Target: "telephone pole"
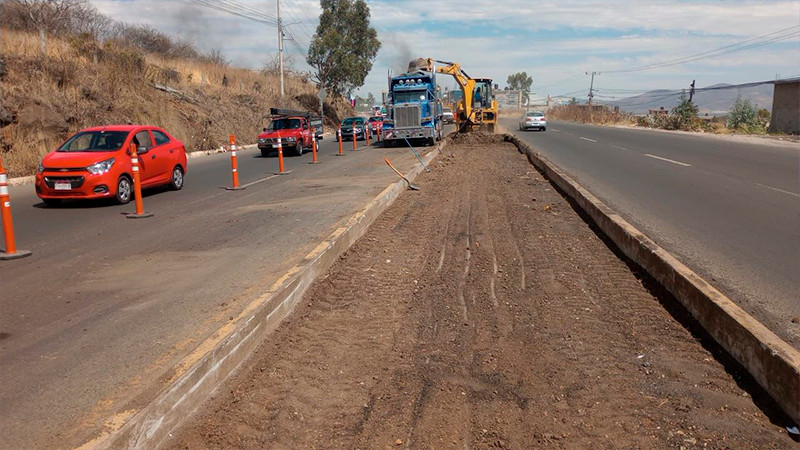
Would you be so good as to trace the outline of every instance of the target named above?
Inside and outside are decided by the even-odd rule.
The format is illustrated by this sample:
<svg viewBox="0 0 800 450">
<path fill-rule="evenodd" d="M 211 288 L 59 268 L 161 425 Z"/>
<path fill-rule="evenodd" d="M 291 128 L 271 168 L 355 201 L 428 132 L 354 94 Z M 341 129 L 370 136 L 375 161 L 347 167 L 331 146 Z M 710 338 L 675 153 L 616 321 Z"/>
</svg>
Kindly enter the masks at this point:
<svg viewBox="0 0 800 450">
<path fill-rule="evenodd" d="M 280 16 L 280 0 L 277 0 L 277 16 L 278 38 L 279 60 L 280 82 L 280 91 L 281 99 L 284 95 L 284 72 L 283 49 L 283 31 L 282 24 Z"/>
<path fill-rule="evenodd" d="M 695 80 L 693 80 L 693 81 L 690 86 L 691 86 L 689 98 L 689 102 L 692 102 L 693 96 L 695 92 Z"/>
<path fill-rule="evenodd" d="M 591 75 L 591 79 L 590 88 L 588 96 L 588 105 L 590 106 L 592 105 L 593 93 L 593 82 L 595 75 L 600 75 L 600 72 L 591 71 L 593 72 L 589 73 L 591 72 L 585 72 L 586 75 Z"/>
</svg>

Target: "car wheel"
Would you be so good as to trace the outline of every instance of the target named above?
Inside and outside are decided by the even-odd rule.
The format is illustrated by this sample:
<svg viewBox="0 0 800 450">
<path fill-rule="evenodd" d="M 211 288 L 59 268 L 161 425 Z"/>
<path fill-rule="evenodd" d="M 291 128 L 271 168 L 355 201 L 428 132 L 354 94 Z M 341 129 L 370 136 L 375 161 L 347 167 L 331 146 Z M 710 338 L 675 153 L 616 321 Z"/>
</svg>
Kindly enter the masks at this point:
<svg viewBox="0 0 800 450">
<path fill-rule="evenodd" d="M 303 152 L 303 146 L 301 141 L 297 141 L 294 148 L 293 153 L 296 156 L 302 156 Z"/>
<path fill-rule="evenodd" d="M 184 174 L 183 169 L 179 166 L 175 166 L 173 169 L 171 178 L 169 186 L 171 190 L 176 191 L 182 189 L 184 182 Z"/>
<path fill-rule="evenodd" d="M 132 184 L 130 180 L 127 176 L 121 176 L 118 181 L 116 192 L 115 199 L 118 204 L 123 205 L 129 203 L 133 196 Z"/>
<path fill-rule="evenodd" d="M 268 157 L 270 152 L 269 150 L 265 149 L 261 149 L 260 152 L 262 157 Z"/>
<path fill-rule="evenodd" d="M 544 127 L 540 130 L 543 132 L 547 131 L 546 130 L 546 127 Z"/>
<path fill-rule="evenodd" d="M 61 204 L 61 199 L 55 199 L 50 198 L 46 199 L 42 199 L 42 200 L 45 205 L 49 207 L 53 207 L 57 206 Z"/>
</svg>

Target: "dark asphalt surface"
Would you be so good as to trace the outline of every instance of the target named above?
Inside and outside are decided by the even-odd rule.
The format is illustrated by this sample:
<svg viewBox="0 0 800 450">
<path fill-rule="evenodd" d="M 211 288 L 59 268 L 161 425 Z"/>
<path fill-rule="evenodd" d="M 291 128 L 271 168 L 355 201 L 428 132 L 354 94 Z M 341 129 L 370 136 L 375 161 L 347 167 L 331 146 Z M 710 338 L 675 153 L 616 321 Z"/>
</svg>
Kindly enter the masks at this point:
<svg viewBox="0 0 800 450">
<path fill-rule="evenodd" d="M 549 121 L 547 132 L 519 131 L 516 119 L 500 120 L 504 127 L 530 144 L 545 156 L 573 175 L 580 183 L 673 254 L 795 347 L 800 349 L 800 324 L 790 322 L 800 315 L 800 145 L 791 143 L 748 139 L 744 142 L 718 137 Z"/>
<path fill-rule="evenodd" d="M 122 214 L 134 211 L 133 203 L 122 207 L 103 202 L 66 203 L 58 208 L 44 208 L 30 184 L 10 189 L 18 248 L 33 251 L 31 258 L 0 262 L 0 448 L 45 448 L 78 446 L 99 433 L 108 416 L 126 417 L 147 403 L 169 381 L 171 368 L 213 332 L 237 314 L 336 228 L 398 177 L 382 161 L 388 155 L 400 170 L 409 170 L 416 160 L 407 148 L 369 148 L 353 153 L 351 142 L 345 142 L 346 157 L 334 157 L 338 147 L 329 138 L 321 143 L 319 165 L 310 165 L 312 154 L 285 158 L 288 176 L 271 176 L 277 169 L 277 157 L 262 158 L 256 148 L 239 152 L 240 184 L 253 183 L 244 191 L 227 191 L 219 187 L 231 184 L 230 155 L 221 154 L 189 159 L 185 188 L 181 191 L 153 190 L 144 193 L 144 208 L 155 217 L 131 221 Z"/>
</svg>

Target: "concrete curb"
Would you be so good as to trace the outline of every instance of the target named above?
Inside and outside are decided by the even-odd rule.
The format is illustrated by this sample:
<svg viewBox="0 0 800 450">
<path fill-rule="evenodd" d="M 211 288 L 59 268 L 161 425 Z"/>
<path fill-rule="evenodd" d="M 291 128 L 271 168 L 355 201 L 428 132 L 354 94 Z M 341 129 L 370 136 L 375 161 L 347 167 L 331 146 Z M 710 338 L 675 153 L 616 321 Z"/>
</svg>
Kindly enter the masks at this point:
<svg viewBox="0 0 800 450">
<path fill-rule="evenodd" d="M 800 353 L 739 307 L 723 294 L 634 227 L 569 177 L 558 167 L 511 134 L 505 134 L 505 140 L 514 144 L 538 170 L 575 201 L 578 205 L 622 251 L 674 295 L 714 339 L 741 364 L 795 422 L 800 423 Z"/>
<path fill-rule="evenodd" d="M 173 381 L 148 405 L 134 414 L 129 411 L 122 412 L 105 423 L 120 423 L 119 427 L 110 430 L 80 447 L 85 449 L 102 448 L 158 448 L 182 422 L 232 373 L 292 310 L 315 279 L 333 265 L 344 252 L 363 235 L 376 218 L 393 203 L 406 188 L 405 181 L 399 180 L 388 187 L 353 216 L 275 283 L 270 289 L 248 305 L 237 317 L 217 331 L 176 366 Z M 447 141 L 443 142 L 422 158 L 427 166 L 438 155 Z M 418 162 L 406 176 L 412 181 L 423 169 Z"/>
<path fill-rule="evenodd" d="M 9 178 L 9 186 L 18 186 L 22 185 L 33 184 L 35 180 L 34 174 L 29 176 Z M 212 150 L 205 150 L 201 151 L 187 152 L 187 159 L 191 159 L 215 154 L 224 153 L 227 151 L 225 150 L 216 149 Z M 248 145 L 240 146 L 239 149 L 248 149 L 253 148 L 257 146 L 257 144 L 250 144 Z"/>
</svg>

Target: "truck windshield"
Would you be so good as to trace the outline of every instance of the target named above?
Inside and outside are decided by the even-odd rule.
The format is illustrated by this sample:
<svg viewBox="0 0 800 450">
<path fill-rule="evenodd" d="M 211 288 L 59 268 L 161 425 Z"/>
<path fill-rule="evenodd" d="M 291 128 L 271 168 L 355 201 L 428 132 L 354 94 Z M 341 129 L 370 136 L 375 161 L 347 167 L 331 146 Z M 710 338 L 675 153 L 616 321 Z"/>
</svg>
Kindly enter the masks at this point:
<svg viewBox="0 0 800 450">
<path fill-rule="evenodd" d="M 105 152 L 119 150 L 127 137 L 128 132 L 124 131 L 90 131 L 88 132 L 81 132 L 76 134 L 63 144 L 57 151 L 60 152 Z"/>
<path fill-rule="evenodd" d="M 273 120 L 271 125 L 271 129 L 273 130 L 294 129 L 301 128 L 301 119 L 291 119 L 285 118 L 287 119 L 281 119 Z"/>
<path fill-rule="evenodd" d="M 399 103 L 418 102 L 426 99 L 426 91 L 422 90 L 413 90 L 411 91 L 395 91 L 393 95 L 394 95 L 394 102 Z"/>
</svg>

